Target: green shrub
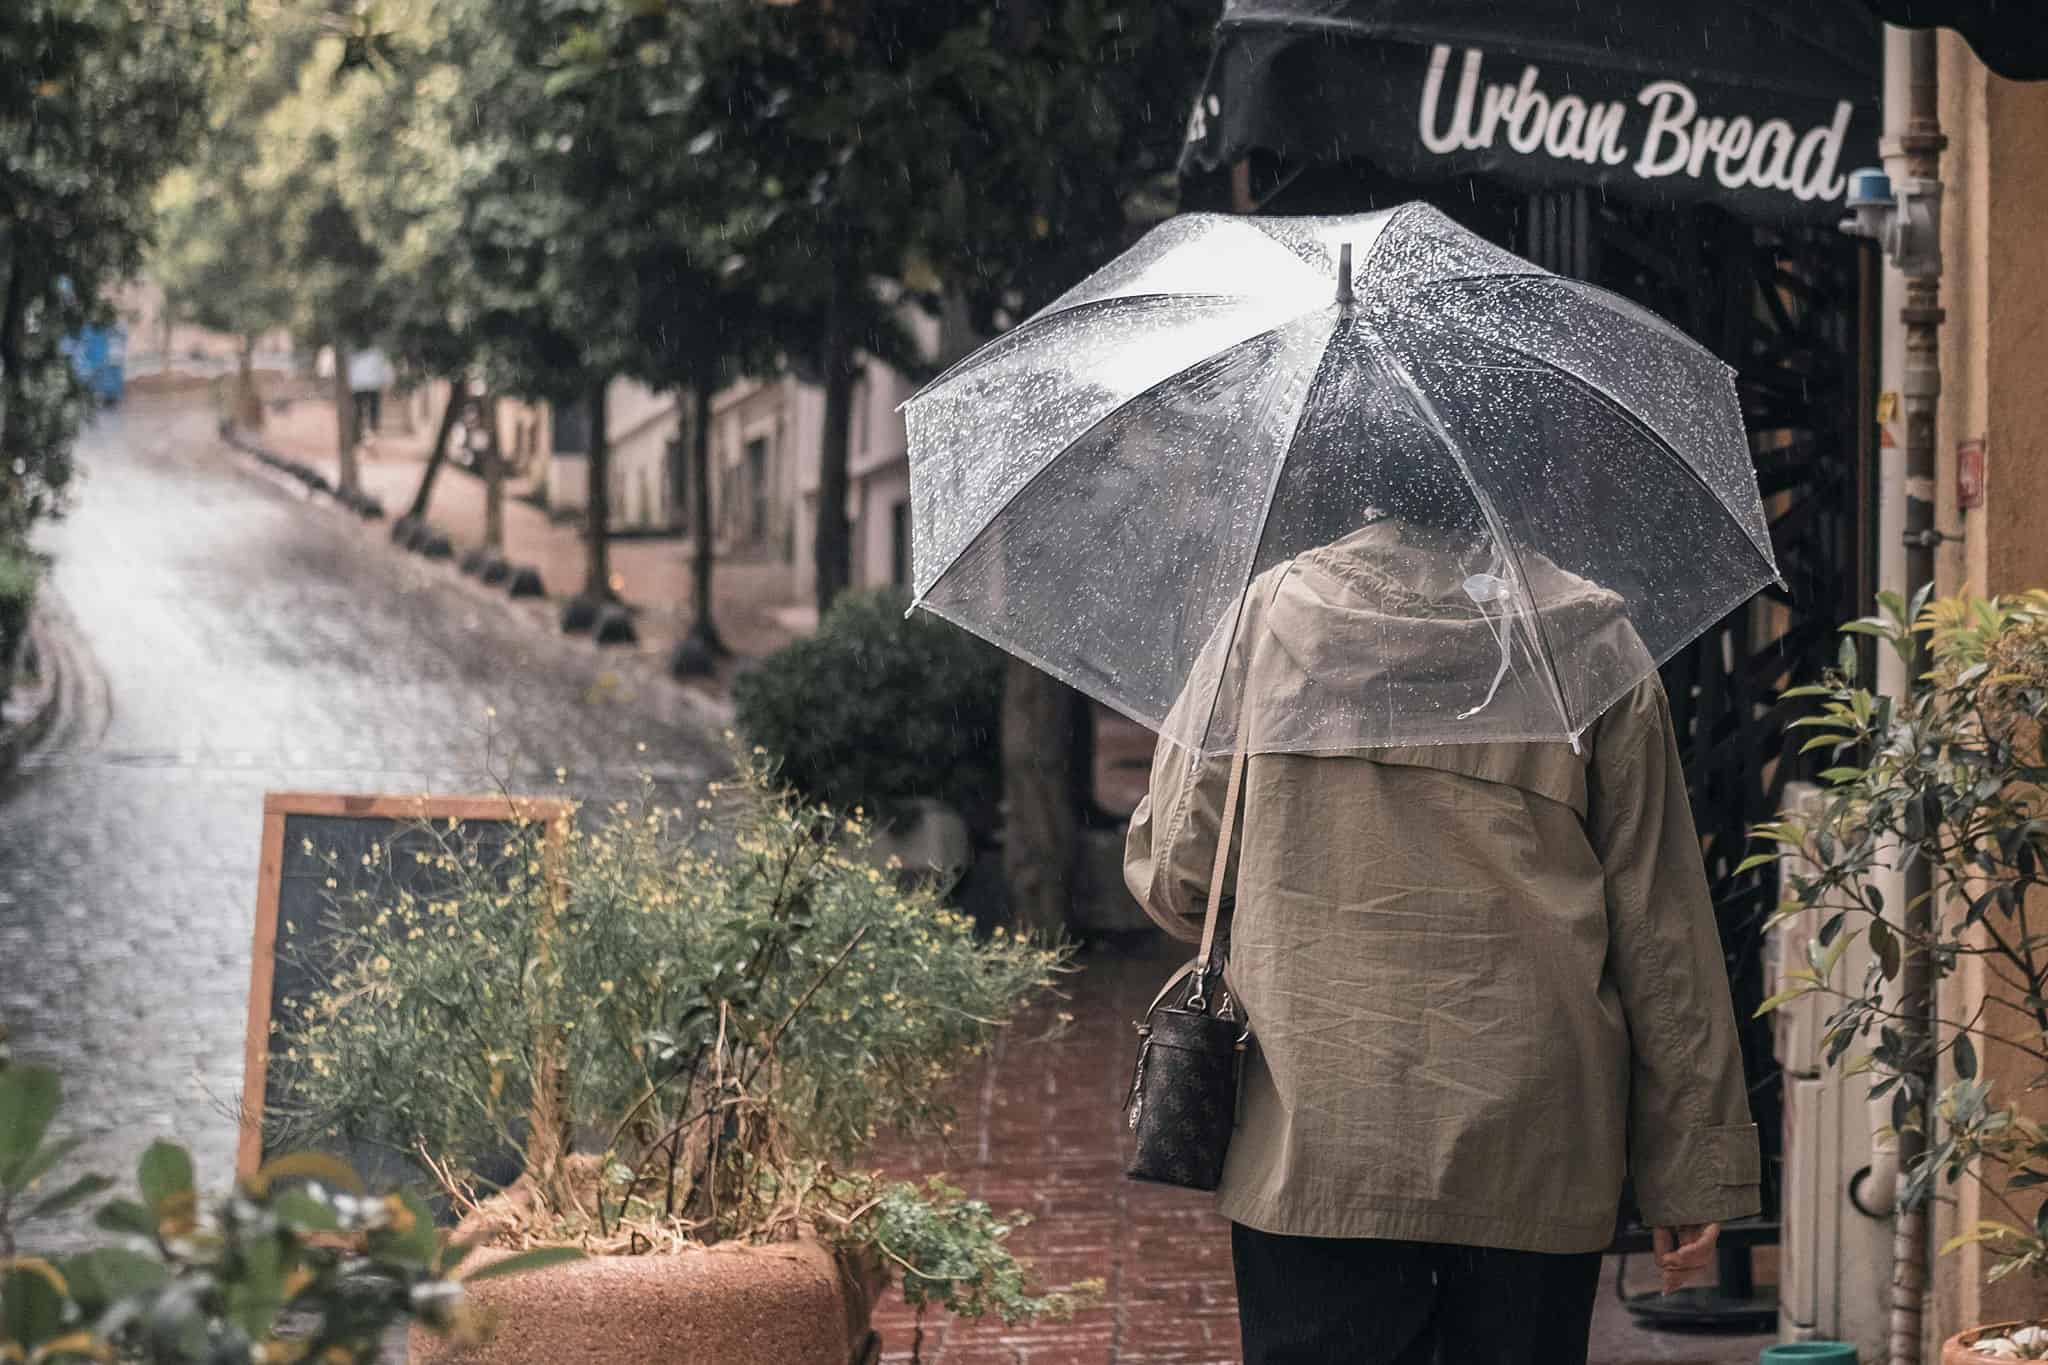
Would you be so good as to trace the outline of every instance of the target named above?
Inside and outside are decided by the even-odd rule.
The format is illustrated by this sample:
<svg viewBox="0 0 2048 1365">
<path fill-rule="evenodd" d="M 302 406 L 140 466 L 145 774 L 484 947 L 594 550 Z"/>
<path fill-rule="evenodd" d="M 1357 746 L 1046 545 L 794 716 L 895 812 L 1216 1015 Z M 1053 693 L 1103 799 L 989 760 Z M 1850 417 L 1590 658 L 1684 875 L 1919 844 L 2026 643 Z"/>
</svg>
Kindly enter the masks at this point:
<svg viewBox="0 0 2048 1365">
<path fill-rule="evenodd" d="M 109 1235 L 105 1244 L 61 1259 L 19 1254 L 18 1239 L 27 1223 L 58 1217 L 106 1193 L 112 1182 L 94 1175 L 51 1181 L 76 1141 L 49 1136 L 59 1103 L 59 1079 L 52 1070 L 0 1063 L 0 1362 L 124 1361 L 160 1365 L 299 1360 L 374 1365 L 387 1329 L 411 1320 L 462 1340 L 474 1340 L 481 1326 L 465 1303 L 458 1274 L 467 1248 L 443 1242 L 425 1205 L 412 1196 L 365 1197 L 353 1172 L 333 1158 L 307 1154 L 280 1158 L 210 1208 L 199 1203 L 190 1156 L 180 1147 L 157 1141 L 142 1155 L 137 1172 L 138 1199 L 112 1199 L 98 1207 L 94 1223 Z M 555 1252 L 494 1263 L 467 1278 L 512 1274 L 562 1257 Z"/>
<path fill-rule="evenodd" d="M 529 825 L 508 847 L 489 848 L 457 827 L 435 826 L 427 861 L 446 890 L 425 902 L 397 885 L 388 846 L 372 851 L 367 870 L 334 868 L 336 893 L 347 902 L 321 976 L 334 984 L 306 1001 L 277 1046 L 289 1077 L 282 1132 L 294 1143 L 328 1133 L 418 1157 L 458 1207 L 515 1220 L 500 1233 L 511 1244 L 572 1241 L 609 1252 L 782 1235 L 805 1221 L 840 1244 L 896 1261 L 910 1287 L 971 1311 L 1042 1312 L 1064 1301 L 1029 1295 L 1002 1238 L 1012 1225 L 961 1199 L 846 1173 L 882 1130 L 936 1136 L 949 1126 L 948 1083 L 1059 970 L 1061 954 L 1000 933 L 982 940 L 926 886 L 904 887 L 868 862 L 864 826 L 782 792 L 757 757 L 689 814 L 644 799 L 610 807 L 592 824 Z M 486 1206 L 478 1171 L 523 1150 L 528 1201 Z M 943 1266 L 914 1266 L 889 1240 L 915 1225 L 920 1248 L 943 1247 Z"/>
<path fill-rule="evenodd" d="M 1004 664 L 994 647 L 927 613 L 904 617 L 907 600 L 900 591 L 886 590 L 843 597 L 825 616 L 815 634 L 783 648 L 737 680 L 733 689 L 739 730 L 779 759 L 785 776 L 809 797 L 848 810 L 860 805 L 883 821 L 894 820 L 902 803 L 918 796 L 940 799 L 962 811 L 976 829 L 992 828 L 1000 790 L 999 728 Z"/>
<path fill-rule="evenodd" d="M 32 604 L 42 573 L 42 563 L 25 545 L 0 536 L 0 704 L 6 700 L 12 679 L 12 670 L 19 658 Z"/>
</svg>

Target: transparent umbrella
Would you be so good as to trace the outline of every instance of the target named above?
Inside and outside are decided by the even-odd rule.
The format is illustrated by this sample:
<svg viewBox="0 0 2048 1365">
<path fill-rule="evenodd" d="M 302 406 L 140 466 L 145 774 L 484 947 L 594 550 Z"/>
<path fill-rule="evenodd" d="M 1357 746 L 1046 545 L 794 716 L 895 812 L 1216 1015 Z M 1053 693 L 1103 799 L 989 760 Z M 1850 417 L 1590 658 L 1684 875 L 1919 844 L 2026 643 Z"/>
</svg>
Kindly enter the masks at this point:
<svg viewBox="0 0 2048 1365">
<path fill-rule="evenodd" d="M 1545 271 L 1470 234 L 1428 206 L 1413 204 L 1370 215 L 1290 219 L 1197 214 L 1172 219 L 1034 317 L 972 354 L 907 401 L 916 602 L 1198 752 L 1297 752 L 1506 740 L 1577 741 L 1601 712 L 1692 638 L 1778 576 L 1729 368 L 1661 319 L 1605 291 Z"/>
</svg>

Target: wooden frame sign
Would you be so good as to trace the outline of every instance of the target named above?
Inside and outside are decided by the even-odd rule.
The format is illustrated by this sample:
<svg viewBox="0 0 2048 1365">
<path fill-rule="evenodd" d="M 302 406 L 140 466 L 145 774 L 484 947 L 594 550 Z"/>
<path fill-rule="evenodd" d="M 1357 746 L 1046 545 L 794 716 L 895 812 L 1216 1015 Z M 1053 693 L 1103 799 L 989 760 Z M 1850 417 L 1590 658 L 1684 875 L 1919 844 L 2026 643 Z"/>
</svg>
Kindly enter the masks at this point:
<svg viewBox="0 0 2048 1365">
<path fill-rule="evenodd" d="M 351 867 L 372 847 L 393 848 L 428 824 L 455 822 L 470 836 L 487 838 L 498 829 L 508 841 L 517 828 L 543 822 L 548 842 L 557 839 L 557 824 L 574 809 L 568 800 L 504 796 L 440 797 L 270 792 L 265 797 L 246 1029 L 236 1165 L 238 1176 L 252 1176 L 264 1161 L 264 1115 L 272 1084 L 270 1039 L 288 1002 L 321 985 L 311 951 L 332 934 L 346 908 L 330 887 L 334 862 Z M 404 889 L 431 896 L 434 874 L 431 865 L 407 863 Z"/>
</svg>

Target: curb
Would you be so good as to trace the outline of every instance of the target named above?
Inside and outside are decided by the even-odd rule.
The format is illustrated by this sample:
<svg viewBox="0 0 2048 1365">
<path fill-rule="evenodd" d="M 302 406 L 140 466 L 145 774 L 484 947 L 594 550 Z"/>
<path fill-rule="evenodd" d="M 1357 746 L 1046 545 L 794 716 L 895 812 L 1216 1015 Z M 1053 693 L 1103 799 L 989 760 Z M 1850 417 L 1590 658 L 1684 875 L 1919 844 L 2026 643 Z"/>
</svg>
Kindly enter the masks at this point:
<svg viewBox="0 0 2048 1365">
<path fill-rule="evenodd" d="M 603 646 L 587 641 L 584 646 L 595 659 L 612 664 L 609 673 L 635 675 L 638 681 L 673 690 L 713 733 L 722 733 L 733 726 L 734 708 L 731 701 L 669 676 L 664 659 L 645 647 Z M 488 585 L 460 571 L 458 555 L 431 559 L 380 537 L 378 552 L 393 553 L 445 570 L 441 577 L 462 593 L 507 612 L 522 623 L 556 639 L 575 639 L 555 629 L 551 615 L 557 608 L 557 599 L 546 597 L 519 600 L 506 594 L 504 584 Z M 273 452 L 225 422 L 218 433 L 227 445 L 305 484 L 309 491 L 322 493 L 368 522 L 382 517 L 385 509 L 373 498 L 363 497 L 354 505 L 341 499 L 321 471 Z"/>
<path fill-rule="evenodd" d="M 321 493 L 366 520 L 381 519 L 385 510 L 376 499 L 360 493 L 345 494 L 335 488 L 325 474 L 311 466 L 280 454 L 259 443 L 231 424 L 222 422 L 219 435 L 226 444 L 295 479 L 312 492 Z"/>
<path fill-rule="evenodd" d="M 35 689 L 28 694 L 25 717 L 12 725 L 0 724 L 0 782 L 11 777 L 24 756 L 48 734 L 58 719 L 61 680 L 58 661 L 61 653 L 52 647 L 47 625 L 39 608 L 31 614 L 25 654 L 36 661 Z M 17 700 L 10 709 L 24 705 Z"/>
</svg>

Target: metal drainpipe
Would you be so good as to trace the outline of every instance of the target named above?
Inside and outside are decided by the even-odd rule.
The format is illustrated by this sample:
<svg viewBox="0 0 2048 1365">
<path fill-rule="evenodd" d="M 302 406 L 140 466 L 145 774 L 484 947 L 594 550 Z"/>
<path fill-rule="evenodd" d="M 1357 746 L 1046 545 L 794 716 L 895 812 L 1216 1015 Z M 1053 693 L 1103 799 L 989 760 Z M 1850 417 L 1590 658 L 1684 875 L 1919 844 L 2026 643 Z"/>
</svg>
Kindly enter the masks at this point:
<svg viewBox="0 0 2048 1365">
<path fill-rule="evenodd" d="M 1899 313 L 1905 335 L 1902 395 L 1906 430 L 1905 507 L 1906 593 L 1909 600 L 1935 578 L 1935 552 L 1942 538 L 1935 526 L 1935 420 L 1941 384 L 1938 332 L 1944 315 L 1939 305 L 1940 268 L 1937 239 L 1931 267 L 1907 270 L 1906 300 Z M 1924 1310 L 1928 1277 L 1928 1223 L 1925 1205 L 1909 1208 L 1904 1196 L 1909 1169 L 1926 1147 L 1923 1134 L 1901 1133 L 1898 1141 L 1890 1333 L 1890 1365 L 1919 1365 L 1922 1358 Z M 1931 29 L 1917 29 L 1906 35 L 1910 60 L 1908 121 L 1900 142 L 1908 175 L 1929 191 L 1938 206 L 1940 157 L 1946 142 L 1939 125 L 1936 34 Z M 1901 1013 L 1924 1020 L 1930 1046 L 1933 1041 L 1931 976 L 1924 954 L 1908 953 L 1902 961 L 1899 991 Z M 1905 873 L 1907 940 L 1927 938 L 1933 921 L 1930 871 L 1924 860 L 1916 860 Z M 1934 1072 L 1932 1046 L 1916 1064 L 1923 1103 L 1922 1128 L 1931 1127 Z M 1918 662 L 1908 685 L 1918 686 Z"/>
</svg>

